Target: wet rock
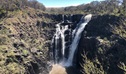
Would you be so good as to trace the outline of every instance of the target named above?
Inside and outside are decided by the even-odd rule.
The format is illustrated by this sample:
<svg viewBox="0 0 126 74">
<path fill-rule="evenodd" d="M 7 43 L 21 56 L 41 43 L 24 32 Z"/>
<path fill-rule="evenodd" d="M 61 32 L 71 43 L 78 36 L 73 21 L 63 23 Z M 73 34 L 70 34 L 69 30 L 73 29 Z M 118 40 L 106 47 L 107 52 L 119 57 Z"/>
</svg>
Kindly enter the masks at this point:
<svg viewBox="0 0 126 74">
<path fill-rule="evenodd" d="M 72 66 L 71 67 L 67 67 L 66 70 L 67 74 L 80 74 L 79 70 L 76 68 Z"/>
</svg>

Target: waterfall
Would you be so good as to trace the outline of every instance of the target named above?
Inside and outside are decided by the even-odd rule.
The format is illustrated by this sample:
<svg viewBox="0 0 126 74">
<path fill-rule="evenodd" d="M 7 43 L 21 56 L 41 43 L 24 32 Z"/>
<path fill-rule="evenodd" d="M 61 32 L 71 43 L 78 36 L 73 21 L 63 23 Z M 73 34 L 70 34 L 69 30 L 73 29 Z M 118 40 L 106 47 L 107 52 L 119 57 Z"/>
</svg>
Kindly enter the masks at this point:
<svg viewBox="0 0 126 74">
<path fill-rule="evenodd" d="M 62 20 L 64 23 L 64 15 L 62 15 Z"/>
<path fill-rule="evenodd" d="M 62 41 L 62 52 L 64 58 L 65 55 L 65 35 L 64 34 L 67 29 L 68 29 L 68 25 L 64 26 L 66 27 L 62 27 L 61 33 Z"/>
<path fill-rule="evenodd" d="M 64 15 L 63 16 L 63 22 L 62 22 L 56 25 L 56 31 L 53 37 L 52 41 L 52 45 L 53 55 L 54 59 L 53 59 L 55 64 L 61 64 L 63 66 L 72 66 L 73 64 L 73 60 L 75 53 L 76 50 L 80 39 L 81 38 L 81 34 L 83 31 L 86 25 L 91 19 L 92 15 L 91 14 L 87 15 L 86 16 L 81 18 L 80 22 L 77 24 L 75 29 L 74 30 L 70 29 L 72 32 L 70 32 L 72 37 L 71 44 L 70 43 L 69 48 L 66 48 L 66 46 L 68 42 L 64 41 L 67 39 L 68 40 L 67 38 L 70 38 L 68 37 L 66 38 L 67 35 L 65 33 L 70 27 L 68 26 L 72 23 L 67 20 L 68 22 L 64 22 L 65 18 L 64 20 Z M 67 56 L 68 58 L 65 57 L 66 54 L 65 51 L 69 52 L 68 56 Z"/>
<path fill-rule="evenodd" d="M 90 14 L 86 16 L 81 18 L 81 20 L 75 29 L 73 33 L 74 33 L 75 36 L 74 37 L 72 43 L 70 47 L 70 50 L 69 57 L 66 63 L 66 66 L 72 66 L 73 59 L 75 51 L 77 48 L 79 41 L 81 37 L 81 34 L 84 29 L 86 25 L 91 19 L 92 15 Z"/>
<path fill-rule="evenodd" d="M 59 63 L 57 62 L 61 60 L 61 58 L 65 57 L 65 36 L 64 32 L 68 29 L 68 25 L 62 26 L 60 26 L 61 23 L 57 24 L 56 25 L 56 31 L 53 37 L 52 41 L 53 47 L 52 47 L 54 54 L 54 59 L 55 63 Z M 60 45 L 60 44 L 61 44 L 61 48 Z M 61 41 L 60 40 L 61 37 Z M 62 43 L 58 43 L 60 42 Z M 62 54 L 59 54 L 60 53 Z M 59 55 L 60 55 L 60 56 L 59 57 Z M 60 58 L 60 59 L 59 60 L 59 58 Z"/>
</svg>

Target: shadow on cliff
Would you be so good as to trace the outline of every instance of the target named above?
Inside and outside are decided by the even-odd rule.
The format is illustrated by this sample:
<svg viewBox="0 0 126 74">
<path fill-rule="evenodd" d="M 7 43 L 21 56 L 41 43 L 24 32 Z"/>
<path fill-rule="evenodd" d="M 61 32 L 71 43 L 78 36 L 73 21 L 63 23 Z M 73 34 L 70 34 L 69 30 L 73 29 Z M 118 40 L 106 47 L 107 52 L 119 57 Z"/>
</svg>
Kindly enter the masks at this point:
<svg viewBox="0 0 126 74">
<path fill-rule="evenodd" d="M 78 47 L 77 56 L 77 67 L 79 70 L 83 70 L 83 72 L 87 74 L 88 73 L 95 74 L 100 73 L 100 74 L 104 73 L 111 74 L 124 74 L 125 72 L 125 67 L 124 69 L 126 62 L 126 45 L 126 41 L 125 37 L 126 33 L 123 34 L 125 35 L 121 35 L 121 32 L 119 33 L 117 33 L 118 31 L 125 31 L 126 24 L 124 23 L 126 22 L 124 17 L 122 16 L 104 15 L 102 16 L 94 16 L 87 26 L 86 27 L 84 32 L 83 30 L 83 34 L 82 36 Z M 85 58 L 81 55 L 85 55 L 86 58 Z M 122 27 L 122 29 L 120 28 L 117 27 Z"/>
</svg>

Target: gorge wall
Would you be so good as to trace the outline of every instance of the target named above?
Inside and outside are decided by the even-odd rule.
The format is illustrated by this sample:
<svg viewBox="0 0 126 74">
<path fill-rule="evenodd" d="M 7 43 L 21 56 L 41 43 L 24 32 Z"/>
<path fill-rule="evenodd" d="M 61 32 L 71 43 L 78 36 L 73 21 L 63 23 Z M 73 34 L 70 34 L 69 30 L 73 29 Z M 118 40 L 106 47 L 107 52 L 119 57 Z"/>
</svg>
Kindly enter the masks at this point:
<svg viewBox="0 0 126 74">
<path fill-rule="evenodd" d="M 126 54 L 125 50 L 126 48 L 126 30 L 125 32 L 126 25 L 126 21 L 125 17 L 121 16 L 105 15 L 100 16 L 99 14 L 99 16 L 95 16 L 89 23 L 83 32 L 83 34 L 81 38 L 80 43 L 78 47 L 78 60 L 78 69 L 81 69 L 83 73 L 88 74 L 88 73 L 97 74 L 124 74 L 126 73 L 125 70 L 126 62 L 125 58 Z M 80 66 L 81 64 L 81 68 Z"/>
<path fill-rule="evenodd" d="M 125 74 L 125 66 L 126 62 L 125 58 L 126 54 L 125 50 L 126 48 L 126 30 L 125 32 L 126 26 L 126 21 L 125 17 L 121 16 L 107 15 L 96 15 L 98 16 L 93 16 L 92 20 L 91 20 L 85 28 L 81 37 L 81 39 L 79 43 L 78 50 L 75 57 L 76 58 L 74 63 L 76 64 L 75 67 L 76 68 L 66 68 L 66 72 L 69 74 L 74 74 L 75 72 L 75 74 L 79 72 L 81 74 L 89 74 L 87 73 L 96 74 Z"/>
<path fill-rule="evenodd" d="M 84 30 L 79 43 L 78 50 L 76 54 L 78 55 L 74 57 L 78 59 L 75 59 L 75 68 L 70 68 L 66 68 L 67 73 L 70 74 L 71 74 L 71 72 L 72 71 L 76 74 L 76 73 L 78 70 L 80 74 L 86 74 L 90 73 L 95 74 L 101 73 L 100 74 L 119 74 L 125 74 L 125 66 L 126 62 L 125 58 L 126 54 L 125 50 L 126 48 L 126 30 L 125 32 L 126 26 L 126 20 L 124 16 L 105 15 L 104 15 L 95 15 L 97 16 L 93 16 L 92 20 L 88 23 Z M 73 71 L 77 70 L 76 71 L 76 72 Z M 69 70 L 71 69 L 71 71 L 70 71 Z"/>
<path fill-rule="evenodd" d="M 55 31 L 55 25 L 63 20 L 63 15 L 61 14 L 49 14 L 38 11 L 39 12 L 33 12 L 35 11 L 31 9 L 26 12 L 27 11 L 22 11 L 16 12 L 13 14 L 8 14 L 5 18 L 0 21 L 0 56 L 3 58 L 0 58 L 0 66 L 1 64 L 0 71 L 2 73 L 11 73 L 16 74 L 16 73 L 41 74 L 48 74 L 50 69 L 49 62 L 50 61 L 49 52 L 51 40 Z M 98 74 L 96 73 L 105 74 L 125 74 L 126 72 L 126 56 L 126 26 L 126 21 L 125 17 L 121 16 L 107 15 L 94 15 L 92 19 L 87 25 L 84 30 L 82 34 L 81 39 L 79 42 L 77 54 L 75 61 L 75 68 L 73 68 L 73 71 L 79 71 L 80 74 L 82 73 L 89 74 L 87 73 Z M 73 22 L 75 26 L 79 21 L 82 15 L 80 14 L 76 14 L 78 15 L 72 15 L 72 22 Z M 66 71 L 70 74 L 72 69 L 66 69 Z M 70 19 L 67 14 L 64 18 L 70 20 Z"/>
</svg>

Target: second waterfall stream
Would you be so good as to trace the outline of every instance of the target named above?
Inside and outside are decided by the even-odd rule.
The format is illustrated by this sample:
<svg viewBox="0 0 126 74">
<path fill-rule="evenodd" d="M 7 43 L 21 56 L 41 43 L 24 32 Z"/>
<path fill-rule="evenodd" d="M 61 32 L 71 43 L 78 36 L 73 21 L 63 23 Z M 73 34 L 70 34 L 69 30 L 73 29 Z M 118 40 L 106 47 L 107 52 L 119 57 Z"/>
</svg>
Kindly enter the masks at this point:
<svg viewBox="0 0 126 74">
<path fill-rule="evenodd" d="M 86 17 L 82 16 L 81 19 L 74 29 L 71 27 L 74 26 L 70 24 L 72 24 L 72 22 L 67 20 L 65 21 L 64 21 L 65 19 L 63 18 L 63 22 L 62 22 L 58 24 L 56 24 L 56 31 L 53 37 L 51 45 L 52 54 L 53 60 L 52 58 L 53 64 L 60 64 L 61 66 L 68 67 L 73 65 L 73 62 L 76 50 L 77 50 L 78 44 L 81 37 L 81 35 L 85 27 L 91 19 L 92 18 L 92 14 L 87 14 L 89 15 L 84 16 Z"/>
</svg>

